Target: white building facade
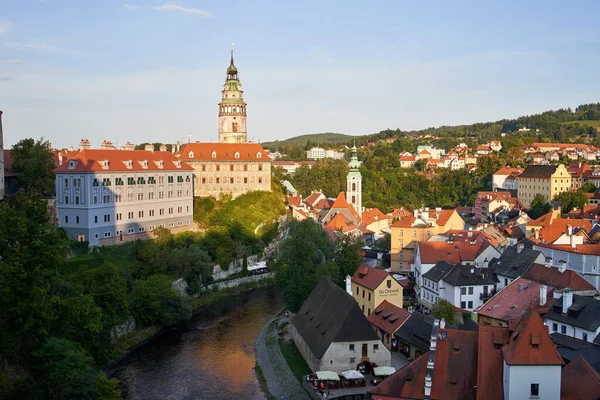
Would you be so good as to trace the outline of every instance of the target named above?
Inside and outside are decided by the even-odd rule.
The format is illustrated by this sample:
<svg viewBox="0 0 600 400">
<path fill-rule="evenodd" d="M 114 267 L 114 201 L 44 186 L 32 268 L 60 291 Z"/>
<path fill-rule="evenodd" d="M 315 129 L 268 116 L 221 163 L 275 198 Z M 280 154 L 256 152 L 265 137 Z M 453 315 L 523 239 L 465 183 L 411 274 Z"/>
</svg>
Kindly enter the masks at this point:
<svg viewBox="0 0 600 400">
<path fill-rule="evenodd" d="M 116 244 L 137 239 L 150 237 L 150 232 L 158 227 L 165 227 L 174 232 L 186 230 L 193 225 L 193 168 L 182 162 L 169 152 L 113 150 L 83 150 L 72 157 L 55 170 L 58 216 L 60 225 L 72 239 L 89 242 L 91 246 Z"/>
</svg>

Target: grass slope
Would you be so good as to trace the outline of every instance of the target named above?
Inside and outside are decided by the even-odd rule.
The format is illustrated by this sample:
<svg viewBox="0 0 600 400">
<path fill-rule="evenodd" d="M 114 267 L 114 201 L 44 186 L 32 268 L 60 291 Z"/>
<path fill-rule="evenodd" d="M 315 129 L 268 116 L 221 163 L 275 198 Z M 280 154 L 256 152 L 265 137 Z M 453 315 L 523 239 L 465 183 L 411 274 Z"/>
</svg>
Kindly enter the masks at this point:
<svg viewBox="0 0 600 400">
<path fill-rule="evenodd" d="M 276 148 L 283 147 L 291 145 L 299 144 L 304 145 L 309 140 L 314 143 L 324 142 L 333 143 L 344 143 L 349 141 L 355 137 L 353 136 L 344 134 L 336 133 L 319 133 L 317 134 L 309 134 L 297 136 L 280 141 L 267 142 L 263 142 L 262 144 L 264 148 Z"/>
</svg>

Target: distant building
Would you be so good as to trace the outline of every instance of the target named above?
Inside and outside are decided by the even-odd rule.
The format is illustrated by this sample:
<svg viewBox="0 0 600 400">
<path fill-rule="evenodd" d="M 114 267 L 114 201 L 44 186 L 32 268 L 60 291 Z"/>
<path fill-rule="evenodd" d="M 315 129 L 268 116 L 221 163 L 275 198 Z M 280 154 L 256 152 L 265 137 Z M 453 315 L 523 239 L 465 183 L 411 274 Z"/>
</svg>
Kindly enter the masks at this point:
<svg viewBox="0 0 600 400">
<path fill-rule="evenodd" d="M 525 208 L 528 208 L 537 194 L 542 194 L 547 202 L 551 201 L 560 193 L 571 190 L 572 180 L 571 176 L 564 165 L 560 164 L 556 165 L 530 165 L 519 175 L 518 184 L 518 198 Z"/>
<path fill-rule="evenodd" d="M 524 168 L 517 168 L 503 167 L 494 173 L 492 177 L 492 189 L 495 190 L 499 189 L 512 190 L 517 190 L 517 178 L 524 170 Z"/>
<path fill-rule="evenodd" d="M 300 352 L 313 372 L 326 370 L 338 373 L 345 371 L 358 369 L 358 364 L 365 361 L 375 363 L 379 366 L 391 366 L 391 353 L 383 344 L 352 297 L 327 277 L 323 277 L 291 320 L 291 335 Z"/>
<path fill-rule="evenodd" d="M 314 161 L 273 161 L 272 166 L 276 169 L 280 169 L 287 174 L 292 175 L 295 173 L 298 168 L 302 166 L 307 166 L 310 170 L 315 163 Z"/>
<path fill-rule="evenodd" d="M 403 307 L 403 288 L 390 274 L 383 270 L 370 267 L 366 265 L 361 265 L 356 271 L 351 278 L 351 285 L 352 295 L 360 307 L 365 316 L 368 316 L 382 301 L 387 300 L 389 303 L 401 308 Z"/>
<path fill-rule="evenodd" d="M 588 297 L 575 295 L 568 289 L 563 292 L 561 297 L 555 300 L 551 308 L 544 316 L 546 325 L 549 327 L 551 333 L 558 333 L 592 343 L 600 334 L 600 300 Z"/>
<path fill-rule="evenodd" d="M 490 264 L 490 268 L 494 271 L 499 281 L 498 284 L 498 288 L 501 289 L 507 286 L 516 279 L 526 274 L 535 263 L 543 264 L 545 259 L 543 254 L 539 251 L 526 248 L 521 244 L 517 244 L 519 245 L 507 247 L 499 258 L 494 263 Z"/>
<path fill-rule="evenodd" d="M 399 350 L 398 340 L 393 336 L 396 332 L 411 315 L 411 313 L 385 300 L 376 307 L 368 317 L 368 320 L 374 328 L 383 344 L 387 348 L 392 352 L 398 352 Z"/>
<path fill-rule="evenodd" d="M 318 160 L 326 158 L 335 159 L 344 159 L 345 155 L 344 152 L 328 149 L 327 150 L 323 148 L 318 147 L 314 147 L 306 151 L 306 156 L 308 160 Z"/>
<path fill-rule="evenodd" d="M 175 232 L 189 229 L 193 223 L 193 195 L 192 178 L 193 168 L 179 160 L 172 153 L 137 150 L 84 150 L 70 156 L 68 160 L 55 169 L 58 216 L 60 225 L 71 238 L 82 241 L 89 241 L 92 246 L 116 244 L 137 239 L 151 238 L 151 231 L 158 227 L 165 227 Z"/>
<path fill-rule="evenodd" d="M 230 64 L 227 70 L 227 75 L 222 94 L 222 99 L 219 105 L 219 143 L 247 143 L 246 116 L 246 111 L 247 105 L 243 99 L 243 95 L 242 86 L 239 79 L 238 71 L 234 64 L 233 51 L 232 49 Z"/>
</svg>

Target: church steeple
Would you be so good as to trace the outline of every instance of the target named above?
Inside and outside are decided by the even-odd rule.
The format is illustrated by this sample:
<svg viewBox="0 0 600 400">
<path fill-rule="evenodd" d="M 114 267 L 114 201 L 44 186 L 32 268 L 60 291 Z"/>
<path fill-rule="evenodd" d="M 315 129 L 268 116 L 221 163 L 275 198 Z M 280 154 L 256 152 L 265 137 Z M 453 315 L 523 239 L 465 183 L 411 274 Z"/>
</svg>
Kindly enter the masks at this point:
<svg viewBox="0 0 600 400">
<path fill-rule="evenodd" d="M 219 143 L 247 143 L 246 118 L 246 104 L 243 99 L 243 95 L 242 86 L 239 80 L 239 73 L 234 63 L 233 48 L 231 51 L 230 65 L 227 69 L 226 79 L 222 93 L 222 99 L 219 105 Z"/>
<path fill-rule="evenodd" d="M 354 141 L 353 143 L 351 160 L 348 165 L 349 169 L 347 176 L 347 190 L 346 195 L 348 203 L 353 206 L 360 216 L 362 213 L 362 175 L 360 171 L 360 167 L 362 163 L 358 160 L 357 149 Z"/>
</svg>

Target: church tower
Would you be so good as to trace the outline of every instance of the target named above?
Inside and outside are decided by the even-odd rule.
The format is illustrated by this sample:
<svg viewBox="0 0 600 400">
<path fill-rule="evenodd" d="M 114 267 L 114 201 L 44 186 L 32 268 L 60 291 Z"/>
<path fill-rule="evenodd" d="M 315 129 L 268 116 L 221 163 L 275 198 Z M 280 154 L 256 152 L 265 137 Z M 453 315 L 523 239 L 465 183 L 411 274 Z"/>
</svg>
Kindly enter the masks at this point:
<svg viewBox="0 0 600 400">
<path fill-rule="evenodd" d="M 234 64 L 233 51 L 232 49 L 230 64 L 227 70 L 227 75 L 222 94 L 222 99 L 219 105 L 219 143 L 247 143 L 246 118 L 246 104 L 243 99 L 243 95 L 242 86 L 239 80 L 239 76 L 238 71 Z"/>
<path fill-rule="evenodd" d="M 360 170 L 361 163 L 358 159 L 357 154 L 357 149 L 354 142 L 353 144 L 351 161 L 348 163 L 349 171 L 347 175 L 347 189 L 346 196 L 348 203 L 354 207 L 360 217 L 362 213 L 362 176 Z"/>
</svg>

